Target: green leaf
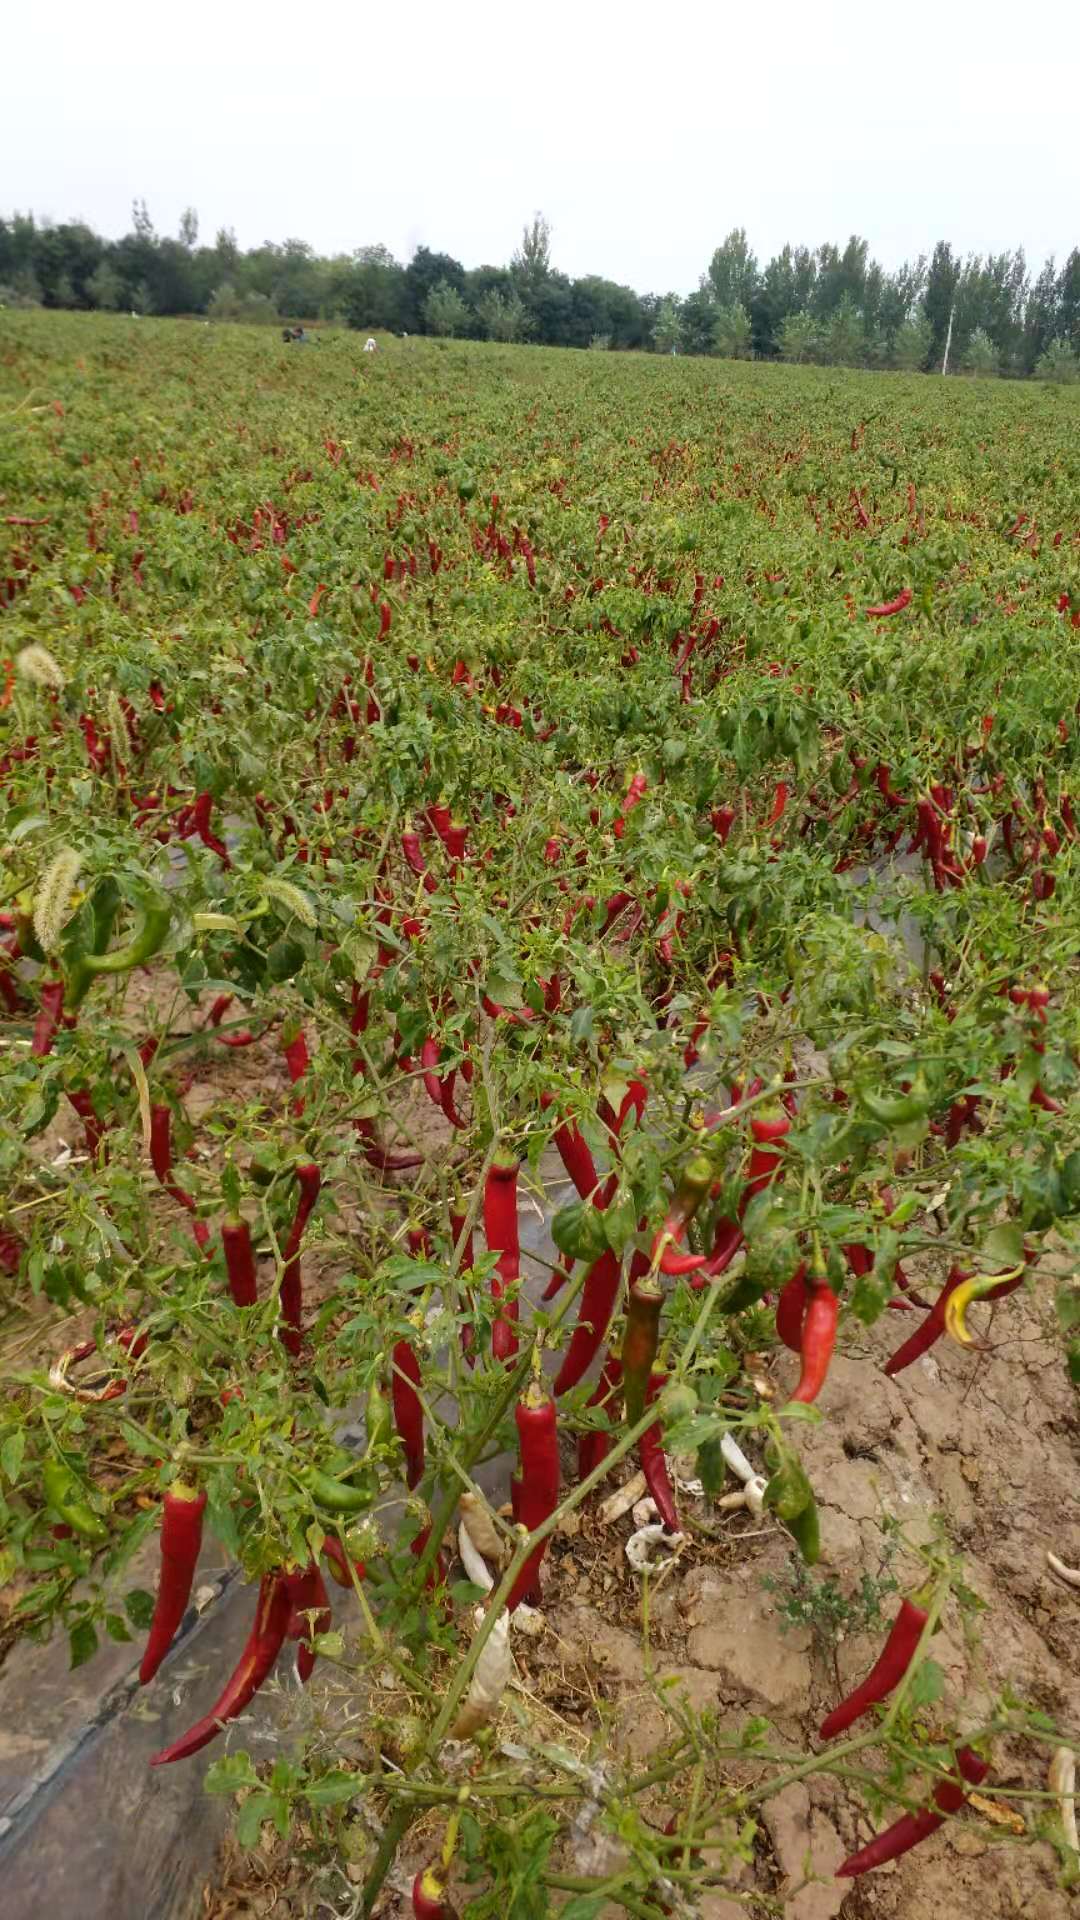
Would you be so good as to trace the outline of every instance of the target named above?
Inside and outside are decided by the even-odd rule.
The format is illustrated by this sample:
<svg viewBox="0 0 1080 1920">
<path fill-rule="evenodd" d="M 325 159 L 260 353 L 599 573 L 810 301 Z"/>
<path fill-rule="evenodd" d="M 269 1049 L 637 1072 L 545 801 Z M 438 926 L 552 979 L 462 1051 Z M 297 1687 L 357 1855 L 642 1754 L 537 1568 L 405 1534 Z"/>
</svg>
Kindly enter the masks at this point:
<svg viewBox="0 0 1080 1920">
<path fill-rule="evenodd" d="M 274 1816 L 278 1797 L 266 1792 L 254 1792 L 240 1806 L 237 1817 L 236 1828 L 238 1842 L 243 1848 L 253 1849 L 258 1843 L 264 1821 Z"/>
<path fill-rule="evenodd" d="M 70 1669 L 73 1671 L 91 1659 L 97 1651 L 99 1643 L 97 1632 L 91 1620 L 83 1617 L 72 1626 L 69 1633 Z"/>
<path fill-rule="evenodd" d="M 1022 1265 L 1024 1257 L 1023 1231 L 1019 1225 L 1012 1223 L 993 1228 L 984 1241 L 981 1250 L 981 1257 L 990 1270 L 1009 1269 Z"/>
<path fill-rule="evenodd" d="M 259 1784 L 258 1776 L 251 1758 L 244 1750 L 223 1756 L 211 1764 L 204 1779 L 204 1789 L 209 1793 L 219 1795 L 231 1794 Z"/>
<path fill-rule="evenodd" d="M 133 1637 L 121 1615 L 113 1613 L 106 1613 L 104 1622 L 107 1633 L 112 1640 L 119 1643 L 130 1643 Z"/>
<path fill-rule="evenodd" d="M 343 1804 L 356 1797 L 358 1788 L 356 1776 L 343 1770 L 329 1772 L 304 1788 L 304 1796 L 311 1805 L 317 1807 Z"/>
<path fill-rule="evenodd" d="M 607 1250 L 607 1238 L 603 1213 L 587 1202 L 577 1200 L 558 1210 L 551 1222 L 551 1236 L 558 1250 L 577 1259 L 591 1263 Z"/>
<path fill-rule="evenodd" d="M 933 1659 L 925 1659 L 915 1670 L 907 1697 L 912 1706 L 932 1705 L 942 1697 L 945 1684 L 945 1676 L 939 1665 Z"/>
<path fill-rule="evenodd" d="M 142 1543 L 158 1524 L 159 1515 L 157 1509 L 151 1508 L 139 1512 L 131 1523 L 127 1526 L 114 1547 L 108 1555 L 104 1564 L 104 1571 L 110 1576 L 122 1570 L 132 1559 Z"/>
<path fill-rule="evenodd" d="M 604 1902 L 603 1896 L 591 1895 L 575 1895 L 566 1905 L 560 1908 L 560 1920 L 593 1920 L 603 1910 Z"/>
<path fill-rule="evenodd" d="M 145 1589 L 135 1588 L 129 1590 L 123 1597 L 123 1605 L 129 1619 L 136 1630 L 141 1632 L 149 1628 L 153 1615 L 155 1602 L 154 1596 Z"/>
<path fill-rule="evenodd" d="M 24 1430 L 19 1430 L 9 1436 L 0 1447 L 0 1469 L 9 1483 L 13 1485 L 18 1481 L 25 1452 L 26 1436 Z"/>
</svg>

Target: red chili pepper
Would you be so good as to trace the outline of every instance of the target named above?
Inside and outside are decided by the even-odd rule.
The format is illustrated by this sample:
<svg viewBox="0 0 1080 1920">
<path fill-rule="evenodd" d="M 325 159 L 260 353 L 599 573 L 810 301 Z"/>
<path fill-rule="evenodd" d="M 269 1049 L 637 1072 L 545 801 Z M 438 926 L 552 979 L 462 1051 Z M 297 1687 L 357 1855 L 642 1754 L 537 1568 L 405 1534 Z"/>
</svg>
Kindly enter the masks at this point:
<svg viewBox="0 0 1080 1920">
<path fill-rule="evenodd" d="M 262 1575 L 254 1623 L 240 1661 L 213 1708 L 176 1741 L 153 1757 L 150 1765 L 159 1766 L 190 1757 L 211 1742 L 221 1730 L 222 1724 L 243 1712 L 272 1670 L 285 1638 L 290 1610 L 289 1596 L 281 1572 Z"/>
<path fill-rule="evenodd" d="M 219 1043 L 231 1048 L 244 1048 L 255 1043 L 257 1036 L 247 1027 L 235 1033 L 214 1033 Z M 215 1029 L 219 1026 L 235 996 L 231 992 L 217 997 L 211 1007 L 207 1024 L 209 1028 Z"/>
<path fill-rule="evenodd" d="M 283 1052 L 291 1084 L 297 1084 L 306 1074 L 310 1065 L 310 1058 L 305 1036 L 302 1031 L 284 1045 Z"/>
<path fill-rule="evenodd" d="M 770 811 L 763 825 L 769 827 L 776 824 L 782 816 L 786 807 L 788 795 L 788 789 L 786 783 L 781 780 L 776 786 Z"/>
<path fill-rule="evenodd" d="M 423 1476 L 425 1456 L 423 1413 L 417 1390 L 421 1377 L 419 1359 L 411 1343 L 403 1338 L 395 1343 L 392 1352 L 391 1398 L 395 1428 L 404 1447 L 407 1485 L 412 1490 Z"/>
<path fill-rule="evenodd" d="M 610 1450 L 613 1440 L 613 1433 L 592 1429 L 580 1433 L 578 1445 L 578 1479 L 584 1479 L 599 1466 Z M 621 1390 L 622 1366 L 618 1357 L 609 1352 L 604 1364 L 597 1384 L 587 1404 L 590 1408 L 605 1407 L 616 1401 Z"/>
<path fill-rule="evenodd" d="M 157 1103 L 150 1106 L 150 1155 L 152 1168 L 159 1182 L 168 1194 L 188 1212 L 194 1212 L 195 1203 L 191 1195 L 177 1184 L 172 1175 L 171 1111 L 167 1104 Z"/>
<path fill-rule="evenodd" d="M 546 1303 L 555 1298 L 571 1277 L 575 1261 L 572 1256 L 565 1256 L 563 1265 L 554 1269 L 541 1296 L 542 1303 Z"/>
<path fill-rule="evenodd" d="M 725 845 L 728 839 L 736 818 L 736 811 L 728 805 L 712 810 L 710 817 L 713 830 L 721 845 Z"/>
<path fill-rule="evenodd" d="M 553 1388 L 557 1398 L 578 1384 L 592 1363 L 607 1333 L 619 1291 L 621 1276 L 621 1264 L 618 1256 L 608 1249 L 596 1260 L 587 1273 L 581 1295 L 578 1320 Z"/>
<path fill-rule="evenodd" d="M 453 1910 L 444 1899 L 444 1883 L 432 1866 L 415 1873 L 411 1895 L 414 1920 L 454 1920 Z"/>
<path fill-rule="evenodd" d="M 441 1111 L 443 1107 L 443 1086 L 436 1070 L 438 1064 L 439 1054 L 438 1042 L 432 1036 L 428 1036 L 423 1043 L 420 1056 L 424 1088 L 433 1104 Z"/>
<path fill-rule="evenodd" d="M 627 1424 L 631 1426 L 637 1423 L 644 1411 L 649 1380 L 657 1350 L 663 1293 L 659 1283 L 646 1277 L 630 1281 L 625 1330 L 621 1357 L 624 1397 Z"/>
<path fill-rule="evenodd" d="M 146 1685 L 155 1675 L 170 1647 L 187 1608 L 202 1540 L 203 1518 L 207 1502 L 207 1493 L 177 1482 L 165 1493 L 162 1505 L 160 1544 L 161 1565 L 156 1600 L 147 1643 L 139 1670 L 140 1684 Z"/>
<path fill-rule="evenodd" d="M 915 1813 L 907 1813 L 862 1849 L 845 1860 L 836 1870 L 836 1877 L 855 1878 L 901 1856 L 941 1827 L 946 1816 L 958 1812 L 967 1799 L 962 1787 L 951 1779 L 940 1781 L 934 1790 L 932 1806 Z M 981 1785 L 989 1770 L 989 1765 L 970 1749 L 965 1747 L 956 1751 L 956 1765 L 961 1778 L 971 1786 Z"/>
<path fill-rule="evenodd" d="M 588 1199 L 597 1195 L 598 1177 L 593 1156 L 576 1123 L 564 1122 L 555 1128 L 552 1137 L 567 1174 L 582 1199 Z M 553 1096 L 549 1093 L 541 1096 L 541 1106 L 550 1106 Z M 598 1197 L 597 1204 L 602 1204 Z"/>
<path fill-rule="evenodd" d="M 550 1516 L 558 1504 L 560 1470 L 555 1402 L 541 1385 L 533 1383 L 515 1408 L 521 1466 L 516 1518 L 530 1532 Z M 538 1587 L 540 1570 L 547 1544 L 546 1539 L 536 1547 L 525 1562 L 507 1599 L 507 1609 L 512 1612 L 533 1588 Z"/>
<path fill-rule="evenodd" d="M 828 1741 L 845 1731 L 874 1706 L 882 1701 L 893 1691 L 908 1669 L 915 1654 L 928 1618 L 927 1611 L 905 1596 L 877 1661 L 861 1683 L 826 1716 L 819 1731 L 819 1738 Z"/>
<path fill-rule="evenodd" d="M 62 1020 L 64 993 L 64 981 L 45 982 L 40 991 L 40 1009 L 34 1024 L 31 1045 L 31 1055 L 36 1058 L 46 1057 L 51 1051 Z"/>
<path fill-rule="evenodd" d="M 928 1351 L 945 1332 L 945 1310 L 951 1294 L 971 1277 L 970 1273 L 954 1266 L 950 1271 L 945 1283 L 919 1328 L 896 1350 L 885 1364 L 884 1370 L 887 1375 L 894 1376 Z"/>
<path fill-rule="evenodd" d="M 296 1173 L 300 1191 L 297 1207 L 285 1247 L 279 1299 L 282 1324 L 278 1334 L 287 1351 L 294 1357 L 300 1353 L 302 1341 L 302 1273 L 299 1251 L 305 1228 L 321 1189 L 321 1173 L 318 1166 L 310 1163 L 298 1166 Z"/>
<path fill-rule="evenodd" d="M 791 1119 L 785 1111 L 777 1111 L 772 1113 L 755 1113 L 751 1118 L 750 1127 L 754 1145 L 751 1152 L 747 1180 L 740 1208 L 741 1213 L 751 1197 L 772 1183 L 782 1163 L 783 1154 L 773 1150 L 776 1143 L 781 1142 L 791 1129 Z"/>
<path fill-rule="evenodd" d="M 910 603 L 912 599 L 912 591 L 911 587 L 905 587 L 893 600 L 877 604 L 864 609 L 867 617 L 877 618 L 888 617 L 904 610 Z"/>
<path fill-rule="evenodd" d="M 301 1684 L 307 1684 L 315 1665 L 316 1656 L 312 1641 L 315 1636 L 329 1631 L 332 1619 L 328 1593 L 320 1569 L 313 1560 L 305 1567 L 286 1571 L 284 1578 L 290 1608 L 287 1635 L 301 1642 L 297 1655 L 297 1671 Z M 309 1618 L 313 1613 L 316 1617 L 313 1622 Z"/>
<path fill-rule="evenodd" d="M 662 1523 L 669 1532 L 679 1532 L 679 1524 L 674 1495 L 663 1450 L 661 1422 L 657 1421 L 642 1434 L 638 1443 L 639 1458 L 648 1490 L 656 1505 Z M 657 1398 L 666 1383 L 666 1374 L 658 1372 L 650 1375 L 646 1398 L 648 1403 Z"/>
<path fill-rule="evenodd" d="M 221 1231 L 229 1289 L 234 1304 L 242 1308 L 256 1304 L 258 1296 L 256 1267 L 250 1229 L 246 1221 L 236 1218 L 225 1222 Z"/>
<path fill-rule="evenodd" d="M 801 1362 L 800 1380 L 790 1400 L 808 1404 L 817 1399 L 826 1378 L 834 1347 L 839 1314 L 839 1298 L 825 1277 L 816 1278 L 811 1274 L 807 1309 L 802 1327 L 800 1344 Z"/>
<path fill-rule="evenodd" d="M 337 1584 L 345 1588 L 351 1588 L 353 1584 L 349 1561 L 339 1540 L 334 1535 L 326 1535 L 323 1540 L 321 1552 L 328 1564 L 331 1575 Z M 358 1580 L 363 1580 L 366 1576 L 366 1565 L 360 1561 L 352 1561 L 352 1567 Z"/>
<path fill-rule="evenodd" d="M 514 1323 L 518 1320 L 519 1310 L 517 1298 L 504 1300 L 507 1288 L 517 1283 L 520 1273 L 520 1251 L 517 1206 L 518 1161 L 512 1158 L 499 1156 L 493 1163 L 486 1178 L 483 1201 L 484 1225 L 488 1249 L 498 1255 L 496 1271 L 490 1283 L 493 1301 L 502 1302 L 493 1325 L 492 1346 L 494 1358 L 509 1363 L 517 1352 L 519 1343 Z"/>
<path fill-rule="evenodd" d="M 646 775 L 639 771 L 631 779 L 618 816 L 613 827 L 614 836 L 618 839 L 623 837 L 625 830 L 625 823 L 628 816 L 640 803 L 649 787 Z"/>
<path fill-rule="evenodd" d="M 775 1315 L 776 1332 L 783 1344 L 792 1352 L 801 1353 L 802 1330 L 808 1303 L 807 1290 L 805 1282 L 806 1264 L 802 1261 L 779 1294 Z"/>
<path fill-rule="evenodd" d="M 73 1109 L 83 1124 L 87 1150 L 92 1159 L 96 1159 L 107 1129 L 97 1115 L 89 1090 L 84 1087 L 67 1090 L 67 1097 Z"/>
<path fill-rule="evenodd" d="M 226 845 L 211 829 L 211 817 L 214 803 L 212 794 L 207 790 L 197 795 L 193 805 L 193 819 L 194 829 L 203 845 L 220 857 L 225 867 L 231 867 L 231 862 Z"/>
</svg>

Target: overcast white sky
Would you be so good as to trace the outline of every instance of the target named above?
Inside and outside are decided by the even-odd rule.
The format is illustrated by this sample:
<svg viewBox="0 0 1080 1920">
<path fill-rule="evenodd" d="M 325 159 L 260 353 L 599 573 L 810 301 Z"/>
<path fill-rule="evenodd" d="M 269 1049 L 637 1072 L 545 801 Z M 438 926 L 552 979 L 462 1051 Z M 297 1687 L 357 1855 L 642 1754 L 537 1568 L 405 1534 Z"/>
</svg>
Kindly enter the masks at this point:
<svg viewBox="0 0 1080 1920">
<path fill-rule="evenodd" d="M 185 204 L 198 208 L 201 239 L 230 224 L 242 245 L 299 235 L 324 252 L 382 241 L 404 260 L 421 241 L 472 264 L 506 262 L 531 211 L 543 208 L 554 227 L 553 262 L 570 273 L 599 272 L 645 291 L 690 290 L 728 228 L 742 223 L 761 259 L 789 240 L 813 245 L 858 231 L 890 267 L 946 237 L 965 252 L 1024 246 L 1031 265 L 1080 245 L 1080 139 L 1076 112 L 1080 7 L 1072 0 L 1019 10 L 1013 0 L 774 0 L 742 5 L 535 0 L 526 8 L 483 0 L 381 4 L 335 0 L 216 1 L 30 0 L 6 9 L 0 151 L 0 212 L 29 209 L 59 219 L 78 215 L 113 237 L 127 230 L 132 196 L 144 196 L 159 232 L 173 232 Z"/>
</svg>

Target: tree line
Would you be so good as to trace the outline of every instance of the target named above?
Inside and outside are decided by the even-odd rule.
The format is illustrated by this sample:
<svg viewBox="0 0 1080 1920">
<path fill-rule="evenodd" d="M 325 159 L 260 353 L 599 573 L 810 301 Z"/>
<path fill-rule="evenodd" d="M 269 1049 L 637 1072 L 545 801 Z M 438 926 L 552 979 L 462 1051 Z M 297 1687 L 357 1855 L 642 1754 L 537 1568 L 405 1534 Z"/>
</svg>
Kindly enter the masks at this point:
<svg viewBox="0 0 1080 1920">
<path fill-rule="evenodd" d="M 323 319 L 359 328 L 567 346 L 763 358 L 837 365 L 1080 379 L 1080 249 L 1073 249 L 1059 270 L 1052 258 L 1033 276 L 1022 251 L 963 257 L 946 241 L 890 273 L 871 257 L 867 240 L 852 235 L 845 246 L 786 247 L 762 265 L 740 227 L 727 234 L 691 293 L 642 294 L 600 276 L 569 277 L 551 264 L 551 230 L 541 214 L 528 223 L 509 265 L 468 268 L 448 254 L 420 246 L 405 265 L 380 244 L 325 257 L 297 238 L 241 251 L 231 230 L 219 229 L 212 246 L 199 245 L 197 214 L 188 208 L 175 238 L 157 234 L 143 201 L 134 203 L 131 232 L 112 242 L 78 221 L 55 224 L 17 213 L 0 221 L 0 304 L 204 315 L 225 320 Z"/>
</svg>

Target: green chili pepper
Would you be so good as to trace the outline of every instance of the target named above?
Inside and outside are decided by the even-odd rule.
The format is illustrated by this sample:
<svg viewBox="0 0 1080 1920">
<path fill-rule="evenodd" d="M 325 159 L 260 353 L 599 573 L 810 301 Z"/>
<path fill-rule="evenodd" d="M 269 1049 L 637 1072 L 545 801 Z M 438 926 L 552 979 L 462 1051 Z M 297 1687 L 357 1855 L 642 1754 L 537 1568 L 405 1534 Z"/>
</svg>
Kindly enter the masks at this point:
<svg viewBox="0 0 1080 1920">
<path fill-rule="evenodd" d="M 856 1088 L 856 1099 L 859 1105 L 871 1118 L 888 1127 L 900 1126 L 924 1118 L 930 1108 L 932 1095 L 922 1074 L 917 1073 L 908 1092 L 900 1097 L 890 1098 L 874 1092 L 867 1088 Z"/>
<path fill-rule="evenodd" d="M 108 1539 L 108 1529 L 79 1494 L 78 1483 L 70 1469 L 59 1460 L 51 1459 L 43 1466 L 42 1483 L 48 1505 L 60 1521 L 89 1541 L 100 1542 Z"/>
<path fill-rule="evenodd" d="M 83 952 L 74 962 L 68 975 L 65 1008 L 71 1012 L 80 1005 L 94 978 L 100 974 L 117 975 L 130 971 L 154 956 L 161 948 L 168 934 L 171 920 L 171 906 L 150 899 L 143 905 L 135 934 L 127 945 L 101 953 Z"/>
<path fill-rule="evenodd" d="M 626 1328 L 621 1358 L 622 1363 L 625 1416 L 627 1425 L 632 1427 L 641 1419 L 644 1409 L 649 1380 L 657 1350 L 663 1293 L 659 1285 L 647 1278 L 642 1278 L 631 1285 L 627 1309 Z"/>
<path fill-rule="evenodd" d="M 367 1436 L 367 1450 L 369 1454 L 390 1443 L 392 1438 L 392 1417 L 390 1400 L 379 1384 L 375 1382 L 369 1391 L 366 1404 L 365 1424 Z"/>
<path fill-rule="evenodd" d="M 365 1510 L 370 1506 L 371 1498 L 369 1489 L 363 1485 L 341 1480 L 313 1468 L 306 1476 L 305 1485 L 316 1503 L 333 1512 L 357 1512 Z"/>
</svg>

